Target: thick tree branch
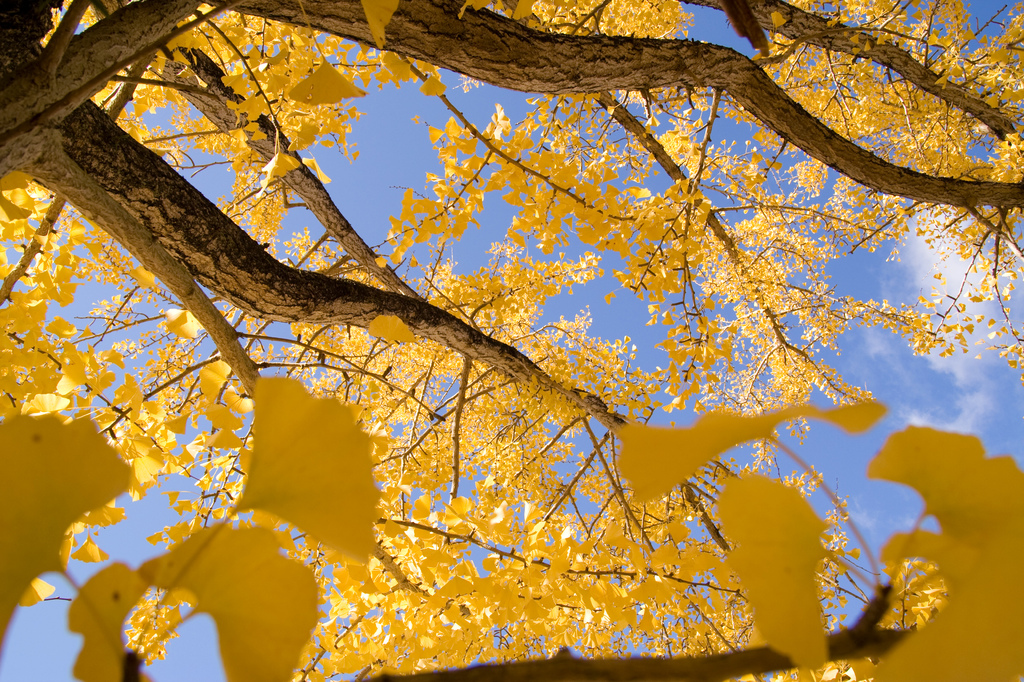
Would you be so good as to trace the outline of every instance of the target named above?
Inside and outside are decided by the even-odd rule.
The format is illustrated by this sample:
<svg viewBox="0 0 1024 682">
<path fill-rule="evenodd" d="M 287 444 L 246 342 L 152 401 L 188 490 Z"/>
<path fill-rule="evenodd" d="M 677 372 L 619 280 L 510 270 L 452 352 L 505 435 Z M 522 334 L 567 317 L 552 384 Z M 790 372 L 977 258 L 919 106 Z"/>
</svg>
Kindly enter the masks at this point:
<svg viewBox="0 0 1024 682">
<path fill-rule="evenodd" d="M 924 66 L 906 51 L 888 42 L 882 42 L 876 34 L 869 50 L 865 48 L 866 37 L 859 29 L 839 23 L 831 24 L 824 18 L 779 0 L 761 0 L 750 6 L 760 25 L 796 41 L 868 59 L 901 75 L 920 89 L 968 113 L 983 123 L 1000 138 L 1017 130 L 1013 120 L 1003 112 L 987 103 L 968 89 L 955 83 L 943 81 L 941 75 Z M 689 4 L 724 9 L 719 0 L 685 0 Z M 787 21 L 779 27 L 773 27 L 772 12 L 777 12 Z M 859 34 L 862 38 L 856 43 L 850 38 Z"/>
<path fill-rule="evenodd" d="M 202 4 L 196 0 L 143 0 L 118 11 L 73 38 L 61 54 L 60 67 L 55 74 L 50 73 L 45 50 L 40 59 L 16 69 L 0 83 L 0 176 L 10 169 L 3 162 L 16 140 L 47 121 L 57 121 L 101 89 L 109 78 L 165 36 L 178 22 Z"/>
<path fill-rule="evenodd" d="M 388 266 L 377 264 L 378 255 L 360 236 L 340 211 L 323 184 L 307 166 L 301 165 L 283 176 L 284 183 L 299 196 L 328 232 L 337 239 L 347 253 L 390 288 L 408 296 L 418 297 L 417 293 Z M 224 71 L 202 51 L 191 49 L 186 54 L 191 68 L 206 85 L 198 92 L 185 90 L 182 95 L 224 133 L 247 126 L 247 117 L 228 107 L 228 102 L 240 103 L 243 99 L 223 84 Z M 248 146 L 268 163 L 280 149 L 285 154 L 291 144 L 286 136 L 277 130 L 270 118 L 263 114 L 256 121 L 264 137 L 257 141 L 253 132 L 245 131 Z M 190 83 L 181 75 L 185 66 L 168 61 L 164 75 L 174 82 L 195 86 L 199 83 Z"/>
<path fill-rule="evenodd" d="M 1024 206 L 1024 185 L 1014 183 L 976 182 L 932 176 L 892 164 L 835 133 L 795 102 L 750 59 L 729 48 L 686 40 L 662 40 L 607 36 L 575 36 L 547 33 L 529 28 L 491 12 L 466 10 L 460 20 L 461 3 L 454 0 L 407 0 L 401 3 L 387 28 L 387 49 L 508 89 L 551 94 L 582 93 L 621 89 L 638 90 L 671 87 L 717 87 L 729 93 L 738 104 L 777 134 L 815 158 L 873 190 L 922 201 L 963 206 L 988 205 L 1010 207 Z M 247 0 L 238 7 L 244 13 L 321 30 L 372 45 L 372 39 L 361 4 L 352 0 L 310 0 L 299 6 L 271 0 Z"/>
<path fill-rule="evenodd" d="M 52 190 L 61 194 L 90 220 L 101 226 L 119 242 L 148 269 L 161 279 L 203 326 L 218 348 L 223 358 L 239 378 L 244 388 L 251 396 L 254 392 L 258 372 L 254 363 L 241 347 L 236 332 L 197 285 L 188 271 L 163 248 L 146 228 L 119 204 L 86 172 L 63 152 L 59 135 L 53 131 L 50 151 L 26 169 Z"/>
<path fill-rule="evenodd" d="M 158 239 L 200 282 L 249 314 L 268 320 L 322 324 L 350 324 L 366 328 L 379 314 L 394 314 L 403 320 L 415 334 L 492 366 L 518 380 L 553 393 L 592 416 L 608 429 L 616 429 L 626 421 L 596 396 L 561 385 L 517 349 L 493 339 L 449 313 L 422 300 L 373 288 L 367 285 L 288 267 L 274 258 L 160 158 L 112 123 L 93 104 L 87 103 L 62 122 L 62 142 L 66 153 Z"/>
</svg>

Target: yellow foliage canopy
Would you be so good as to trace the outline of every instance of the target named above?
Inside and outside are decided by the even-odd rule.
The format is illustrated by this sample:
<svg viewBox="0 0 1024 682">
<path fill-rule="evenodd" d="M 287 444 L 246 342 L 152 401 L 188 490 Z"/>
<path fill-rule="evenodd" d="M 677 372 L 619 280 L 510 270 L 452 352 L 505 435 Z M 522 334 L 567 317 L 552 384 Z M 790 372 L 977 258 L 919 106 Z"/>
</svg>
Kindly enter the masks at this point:
<svg viewBox="0 0 1024 682">
<path fill-rule="evenodd" d="M 818 679 L 1009 679 L 1024 673 L 1015 614 L 1022 608 L 1023 475 L 1010 457 L 986 459 L 979 440 L 917 427 L 892 436 L 871 465 L 870 474 L 917 489 L 942 532 L 909 528 L 876 557 L 825 482 L 826 455 L 805 463 L 792 444 L 818 419 L 861 434 L 884 416 L 867 387 L 842 374 L 839 356 L 857 326 L 896 333 L 918 353 L 947 357 L 976 343 L 1017 375 L 1024 331 L 1013 301 L 1021 273 L 1023 17 L 1017 9 L 988 24 L 955 0 L 894 4 L 859 0 L 829 10 L 777 0 L 715 2 L 760 56 L 687 37 L 715 38 L 685 3 L 658 0 L 504 1 L 377 0 L 120 3 L 75 1 L 4 10 L 0 24 L 0 549 L 0 630 L 16 607 L 54 598 L 43 573 L 62 570 L 75 591 L 69 627 L 85 636 L 75 673 L 81 680 L 110 680 L 161 658 L 187 604 L 214 617 L 228 679 L 316 681 L 538 660 L 502 670 L 534 679 L 616 677 L 742 678 L 805 667 Z M 916 248 L 938 264 L 934 291 L 874 301 L 861 269 L 866 251 L 894 261 Z M 174 521 L 148 531 L 156 557 L 129 567 L 103 530 L 125 517 L 119 494 L 138 500 L 161 492 Z M 421 142 L 437 159 L 411 182 L 401 172 L 418 157 L 404 145 L 387 166 L 363 164 L 356 138 L 400 139 L 397 126 L 364 114 L 380 103 L 407 102 Z M 353 172 L 401 195 L 354 192 Z M 66 563 L 99 571 L 79 587 Z M 672 411 L 689 414 L 690 428 L 666 427 Z M 354 211 L 356 202 L 383 207 L 378 219 Z"/>
</svg>

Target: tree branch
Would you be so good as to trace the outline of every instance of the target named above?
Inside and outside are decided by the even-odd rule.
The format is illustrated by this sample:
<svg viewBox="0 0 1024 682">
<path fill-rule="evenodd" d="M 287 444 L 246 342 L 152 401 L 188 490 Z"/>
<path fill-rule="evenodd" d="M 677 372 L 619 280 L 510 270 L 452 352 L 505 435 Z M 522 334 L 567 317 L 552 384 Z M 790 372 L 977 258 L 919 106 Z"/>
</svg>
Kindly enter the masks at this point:
<svg viewBox="0 0 1024 682">
<path fill-rule="evenodd" d="M 400 676 L 382 675 L 373 679 L 377 682 L 571 682 L 716 682 L 749 674 L 767 673 L 795 668 L 795 664 L 786 656 L 766 647 L 762 647 L 707 657 L 663 659 L 640 657 L 600 660 L 589 660 L 557 656 L 546 660 L 480 665 L 462 669 L 429 672 Z M 865 632 L 847 630 L 828 636 L 829 660 L 838 660 L 882 656 L 906 637 L 908 630 L 871 629 Z"/>
<path fill-rule="evenodd" d="M 966 112 L 983 123 L 1000 138 L 1016 131 L 1015 122 L 1003 112 L 987 103 L 963 86 L 942 80 L 941 75 L 924 66 L 909 53 L 895 45 L 881 41 L 877 35 L 870 49 L 865 49 L 864 40 L 856 44 L 850 36 L 860 34 L 862 30 L 839 23 L 832 24 L 824 18 L 779 0 L 760 0 L 750 6 L 759 23 L 764 27 L 799 42 L 810 44 L 829 50 L 866 58 L 899 74 L 922 90 Z M 719 9 L 724 9 L 718 0 L 683 0 L 688 4 Z M 787 21 L 775 28 L 771 15 L 776 11 Z M 864 32 L 872 32 L 869 26 Z"/>
<path fill-rule="evenodd" d="M 459 19 L 461 4 L 455 0 L 407 0 L 400 4 L 387 27 L 387 48 L 405 56 L 423 60 L 497 86 L 521 91 L 557 94 L 678 87 L 714 87 L 727 91 L 739 105 L 770 129 L 814 158 L 873 190 L 932 203 L 959 205 L 1024 206 L 1024 185 L 1016 183 L 981 182 L 935 177 L 892 164 L 837 134 L 796 103 L 750 59 L 730 48 L 687 40 L 640 39 L 617 36 L 573 36 L 537 31 L 485 10 L 466 10 Z M 244 13 L 312 28 L 373 45 L 361 4 L 352 0 L 309 0 L 300 6 L 281 3 L 276 0 L 248 0 L 238 7 Z"/>
<path fill-rule="evenodd" d="M 466 395 L 472 364 L 472 358 L 465 356 L 463 362 L 457 399 L 454 411 L 452 438 L 453 453 L 452 468 L 453 472 L 450 498 L 453 502 L 458 495 L 460 480 L 460 456 L 461 422 L 466 399 Z"/>
<path fill-rule="evenodd" d="M 550 392 L 598 420 L 604 427 L 615 431 L 626 419 L 611 411 L 599 397 L 560 384 L 518 349 L 491 338 L 448 312 L 420 299 L 384 291 L 361 283 L 288 267 L 274 258 L 160 158 L 104 117 L 94 105 L 86 103 L 61 123 L 62 143 L 67 154 L 124 208 L 141 222 L 200 282 L 247 313 L 266 320 L 320 324 L 351 324 L 365 328 L 380 314 L 397 315 L 417 335 L 496 368 L 522 382 Z"/>
<path fill-rule="evenodd" d="M 353 258 L 390 288 L 411 297 L 419 298 L 418 294 L 388 266 L 377 264 L 378 255 L 360 236 L 340 211 L 323 184 L 309 168 L 302 164 L 283 176 L 284 183 L 301 198 L 309 209 L 325 228 Z M 204 53 L 196 49 L 185 51 L 190 67 L 206 85 L 200 91 L 188 90 L 182 93 L 184 97 L 223 132 L 227 133 L 246 126 L 248 122 L 246 117 L 228 107 L 228 102 L 240 103 L 245 100 L 223 84 L 224 71 Z M 264 136 L 262 140 L 255 140 L 253 132 L 245 131 L 248 146 L 268 163 L 279 150 L 289 150 L 290 142 L 284 134 L 278 130 L 269 117 L 264 114 L 257 117 L 256 122 Z M 198 83 L 189 83 L 181 76 L 184 66 L 168 61 L 163 75 L 173 82 L 196 87 Z M 294 151 L 291 156 L 301 158 Z"/>
<path fill-rule="evenodd" d="M 143 0 L 118 11 L 71 39 L 61 59 L 61 66 L 54 77 L 49 74 L 45 52 L 41 59 L 17 69 L 0 83 L 0 160 L 6 158 L 19 138 L 43 123 L 59 120 L 101 89 L 109 78 L 142 54 L 151 51 L 150 46 L 166 36 L 179 20 L 191 13 L 201 3 L 196 0 Z M 0 161 L 0 176 L 11 169 Z"/>
<path fill-rule="evenodd" d="M 52 141 L 49 153 L 39 158 L 28 169 L 47 186 L 71 202 L 90 220 L 101 226 L 116 239 L 140 262 L 163 281 L 188 310 L 192 312 L 216 344 L 222 356 L 239 378 L 244 388 L 251 396 L 254 392 L 258 372 L 253 362 L 239 344 L 237 334 L 198 286 L 186 269 L 165 250 L 145 227 L 110 196 L 89 174 L 63 153 L 59 134 L 51 132 Z"/>
</svg>

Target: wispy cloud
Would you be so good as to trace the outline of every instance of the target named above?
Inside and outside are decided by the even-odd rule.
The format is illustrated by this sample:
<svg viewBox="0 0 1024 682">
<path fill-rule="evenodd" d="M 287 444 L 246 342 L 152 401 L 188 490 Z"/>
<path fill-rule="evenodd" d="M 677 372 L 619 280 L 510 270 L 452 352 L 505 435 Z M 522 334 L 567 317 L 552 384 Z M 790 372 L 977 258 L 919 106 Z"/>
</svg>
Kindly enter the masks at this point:
<svg viewBox="0 0 1024 682">
<path fill-rule="evenodd" d="M 925 356 L 929 368 L 935 372 L 948 375 L 955 390 L 935 397 L 931 405 L 904 406 L 904 416 L 911 424 L 932 426 L 952 431 L 979 432 L 987 426 L 994 412 L 997 388 L 994 375 L 1000 360 L 993 354 L 984 354 L 979 358 L 973 350 L 984 336 L 977 331 L 966 336 L 968 351 L 943 356 L 937 350 Z M 949 246 L 937 241 L 930 245 L 922 237 L 911 234 L 901 250 L 901 268 L 895 268 L 892 276 L 885 284 L 895 299 L 911 301 L 920 296 L 931 296 L 933 291 L 943 296 L 957 294 L 966 277 L 968 289 L 978 283 L 983 275 L 969 272 L 970 263 L 958 257 Z M 972 301 L 966 295 L 959 300 L 966 306 L 965 314 L 993 316 L 999 313 L 995 303 L 990 301 Z M 955 417 L 949 418 L 950 406 L 954 407 Z"/>
</svg>

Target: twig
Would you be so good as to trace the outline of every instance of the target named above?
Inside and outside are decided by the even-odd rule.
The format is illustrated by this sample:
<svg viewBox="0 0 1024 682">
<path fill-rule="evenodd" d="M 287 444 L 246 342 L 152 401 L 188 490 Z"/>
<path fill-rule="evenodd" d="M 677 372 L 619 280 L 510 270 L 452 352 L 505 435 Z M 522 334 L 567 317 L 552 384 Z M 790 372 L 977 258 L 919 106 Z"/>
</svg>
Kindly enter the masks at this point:
<svg viewBox="0 0 1024 682">
<path fill-rule="evenodd" d="M 460 434 L 461 420 L 466 398 L 466 391 L 472 366 L 472 360 L 467 354 L 464 359 L 457 402 L 455 408 L 453 423 L 453 478 L 450 498 L 453 500 L 457 497 L 460 479 Z"/>
</svg>

